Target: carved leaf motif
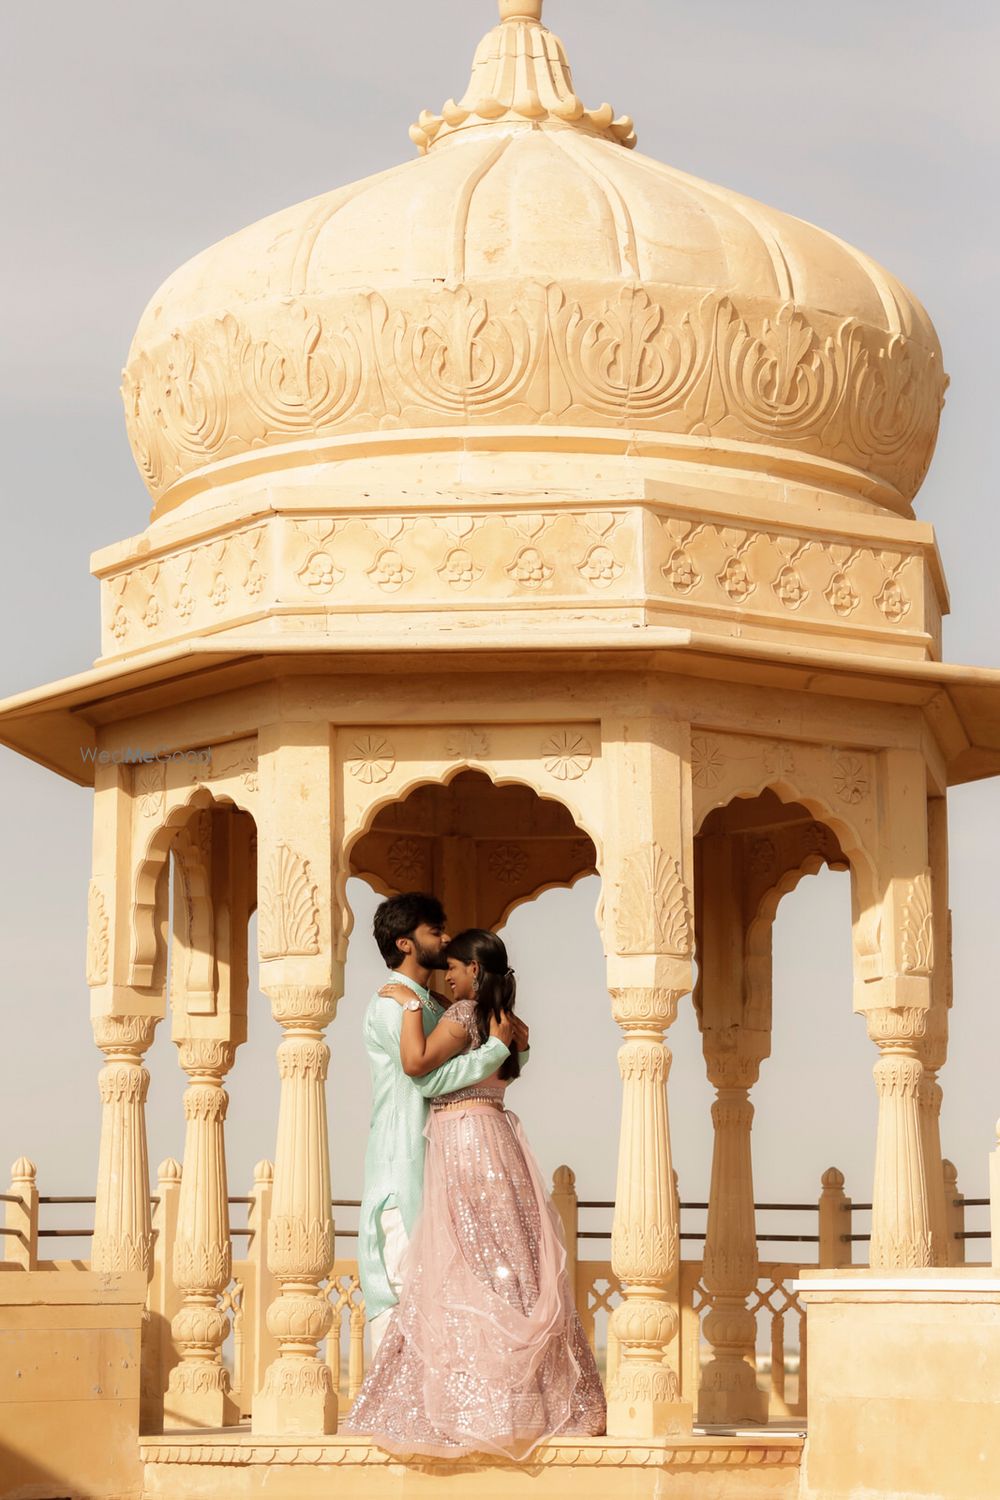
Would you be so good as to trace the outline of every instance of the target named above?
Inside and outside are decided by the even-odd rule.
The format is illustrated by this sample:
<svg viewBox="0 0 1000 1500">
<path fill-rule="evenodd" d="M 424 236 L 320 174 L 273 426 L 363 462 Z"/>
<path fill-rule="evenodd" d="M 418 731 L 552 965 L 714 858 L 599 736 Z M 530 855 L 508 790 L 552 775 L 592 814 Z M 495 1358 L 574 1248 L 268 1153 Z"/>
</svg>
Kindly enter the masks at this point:
<svg viewBox="0 0 1000 1500">
<path fill-rule="evenodd" d="M 490 743 L 488 735 L 482 730 L 471 728 L 460 728 L 449 732 L 445 742 L 445 753 L 448 758 L 454 760 L 471 760 L 482 759 L 490 754 Z"/>
<path fill-rule="evenodd" d="M 320 315 L 292 299 L 271 309 L 270 337 L 255 340 L 230 314 L 222 321 L 228 344 L 229 369 L 239 372 L 242 393 L 252 410 L 268 427 L 300 432 L 321 428 L 338 419 L 357 400 L 362 376 L 362 357 L 356 330 L 345 324 L 339 331 L 325 330 Z"/>
<path fill-rule="evenodd" d="M 902 940 L 902 964 L 904 973 L 929 976 L 933 972 L 934 958 L 934 947 L 930 879 L 927 872 L 923 872 L 909 883 L 903 917 Z"/>
<path fill-rule="evenodd" d="M 260 885 L 259 928 L 260 955 L 263 959 L 295 954 L 307 955 L 320 952 L 318 889 L 311 878 L 308 861 L 299 857 L 287 844 L 280 843 L 273 851 Z"/>
<path fill-rule="evenodd" d="M 558 289 L 550 289 L 550 314 L 557 332 L 557 350 L 563 354 L 568 382 L 576 402 L 622 419 L 667 411 L 681 399 L 704 356 L 704 344 L 686 314 L 677 325 L 668 325 L 662 306 L 652 301 L 645 289 L 628 285 L 613 299 L 606 301 L 597 317 L 588 317 L 578 303 L 567 304 Z"/>
<path fill-rule="evenodd" d="M 408 317 L 401 312 L 387 318 L 381 298 L 372 297 L 372 305 L 383 324 L 383 361 L 403 380 L 408 394 L 421 404 L 440 412 L 463 415 L 473 410 L 486 414 L 508 403 L 520 389 L 533 361 L 534 347 L 531 331 L 520 307 L 512 307 L 503 317 L 492 314 L 485 299 L 474 297 L 465 286 L 442 290 L 427 303 L 426 310 Z"/>
<path fill-rule="evenodd" d="M 88 986 L 94 987 L 105 984 L 108 978 L 109 956 L 109 924 L 104 895 L 97 881 L 91 880 L 88 891 L 87 967 L 86 974 Z"/>
<path fill-rule="evenodd" d="M 618 948 L 622 954 L 666 954 L 685 958 L 691 955 L 693 942 L 690 895 L 684 882 L 679 864 L 654 843 L 646 845 L 626 858 L 624 876 L 619 886 L 617 918 Z"/>
</svg>

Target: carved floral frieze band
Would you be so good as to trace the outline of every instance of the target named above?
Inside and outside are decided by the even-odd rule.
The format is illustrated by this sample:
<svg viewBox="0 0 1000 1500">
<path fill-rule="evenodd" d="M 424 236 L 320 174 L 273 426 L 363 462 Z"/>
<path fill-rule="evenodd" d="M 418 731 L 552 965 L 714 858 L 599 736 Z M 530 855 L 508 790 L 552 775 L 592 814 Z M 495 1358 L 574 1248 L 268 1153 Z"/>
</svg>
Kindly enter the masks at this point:
<svg viewBox="0 0 1000 1500">
<path fill-rule="evenodd" d="M 154 497 L 202 466 L 259 448 L 331 434 L 460 423 L 581 424 L 650 429 L 702 438 L 787 448 L 859 469 L 912 498 L 929 464 L 946 383 L 937 353 L 912 339 L 786 303 L 777 312 L 709 293 L 694 308 L 673 289 L 627 285 L 588 288 L 582 297 L 550 282 L 487 298 L 466 284 L 391 303 L 374 290 L 314 303 L 293 298 L 266 304 L 262 328 L 231 314 L 200 320 L 141 351 L 124 372 L 123 395 L 132 450 Z M 468 587 L 472 570 L 461 556 L 453 560 L 453 576 Z"/>
<path fill-rule="evenodd" d="M 568 508 L 537 513 L 396 515 L 348 514 L 307 521 L 287 516 L 140 562 L 104 579 L 104 650 L 111 654 L 171 637 L 231 625 L 287 600 L 308 607 L 382 609 L 383 599 L 450 608 L 569 598 L 600 606 L 626 594 L 646 593 L 682 609 L 732 610 L 771 621 L 792 619 L 836 629 L 917 632 L 935 629 L 920 550 L 835 541 L 824 535 L 760 526 L 699 522 L 659 509 L 656 529 L 643 529 L 639 511 L 603 513 Z M 156 814 L 156 767 L 138 791 L 145 816 Z"/>
</svg>

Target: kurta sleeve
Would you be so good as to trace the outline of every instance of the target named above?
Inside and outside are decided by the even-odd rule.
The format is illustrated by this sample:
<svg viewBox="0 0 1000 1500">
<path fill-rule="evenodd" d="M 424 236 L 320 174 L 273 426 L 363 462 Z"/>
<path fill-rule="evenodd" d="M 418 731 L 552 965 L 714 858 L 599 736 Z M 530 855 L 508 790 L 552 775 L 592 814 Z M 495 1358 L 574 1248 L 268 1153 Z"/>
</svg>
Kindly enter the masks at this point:
<svg viewBox="0 0 1000 1500">
<path fill-rule="evenodd" d="M 510 1054 L 506 1045 L 498 1038 L 489 1038 L 481 1047 L 453 1058 L 428 1074 L 411 1080 L 426 1099 L 434 1098 L 472 1086 L 493 1075 Z"/>
</svg>

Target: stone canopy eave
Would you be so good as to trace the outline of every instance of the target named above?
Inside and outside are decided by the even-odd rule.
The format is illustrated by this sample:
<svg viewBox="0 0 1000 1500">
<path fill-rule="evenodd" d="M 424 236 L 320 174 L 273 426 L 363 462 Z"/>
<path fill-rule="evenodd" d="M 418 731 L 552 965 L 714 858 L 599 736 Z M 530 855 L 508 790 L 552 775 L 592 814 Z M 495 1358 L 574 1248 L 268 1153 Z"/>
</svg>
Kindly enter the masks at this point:
<svg viewBox="0 0 1000 1500">
<path fill-rule="evenodd" d="M 398 652 L 426 655 L 435 670 L 454 670 L 470 659 L 497 670 L 629 668 L 697 676 L 773 689 L 922 707 L 947 765 L 949 786 L 1000 775 L 1000 669 L 906 660 L 747 641 L 738 643 L 698 631 L 652 625 L 536 632 L 529 643 L 512 644 L 509 634 L 493 631 L 425 633 L 418 639 L 404 632 L 373 641 L 342 635 L 335 646 L 313 639 L 242 635 L 227 648 L 214 641 L 196 640 L 99 665 L 88 670 L 0 700 L 0 744 L 82 786 L 94 785 L 94 763 L 86 754 L 97 749 L 100 727 L 159 706 L 165 688 L 173 700 L 197 699 L 275 679 L 289 673 L 389 671 Z"/>
</svg>

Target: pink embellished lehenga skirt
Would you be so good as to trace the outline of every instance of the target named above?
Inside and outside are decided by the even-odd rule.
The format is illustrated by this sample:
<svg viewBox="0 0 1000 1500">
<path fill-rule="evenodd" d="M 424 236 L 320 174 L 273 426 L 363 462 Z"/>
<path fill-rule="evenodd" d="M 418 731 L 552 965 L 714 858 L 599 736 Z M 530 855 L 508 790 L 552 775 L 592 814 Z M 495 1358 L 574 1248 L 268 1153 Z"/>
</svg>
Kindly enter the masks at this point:
<svg viewBox="0 0 1000 1500">
<path fill-rule="evenodd" d="M 566 1253 L 560 1224 L 517 1116 L 484 1103 L 457 1110 L 433 1110 L 428 1125 L 423 1209 L 403 1262 L 403 1287 L 400 1300 L 343 1431 L 370 1435 L 379 1446 L 397 1454 L 451 1457 L 482 1451 L 522 1459 L 543 1439 L 558 1434 L 599 1435 L 605 1432 L 606 1404 L 596 1364 L 581 1327 L 566 1270 Z"/>
</svg>

